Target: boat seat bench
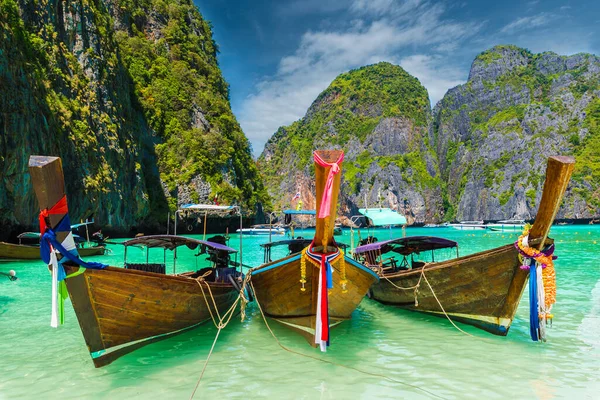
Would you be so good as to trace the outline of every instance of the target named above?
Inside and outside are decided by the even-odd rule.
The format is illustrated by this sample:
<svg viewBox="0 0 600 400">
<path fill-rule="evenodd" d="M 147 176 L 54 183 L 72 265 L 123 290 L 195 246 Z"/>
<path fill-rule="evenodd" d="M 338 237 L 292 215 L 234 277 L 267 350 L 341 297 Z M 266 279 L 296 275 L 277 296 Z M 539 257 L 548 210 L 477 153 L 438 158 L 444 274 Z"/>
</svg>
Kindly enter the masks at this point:
<svg viewBox="0 0 600 400">
<path fill-rule="evenodd" d="M 164 263 L 126 263 L 125 266 L 126 269 L 132 269 L 141 271 L 157 273 L 164 274 L 166 273 L 166 267 Z"/>
</svg>

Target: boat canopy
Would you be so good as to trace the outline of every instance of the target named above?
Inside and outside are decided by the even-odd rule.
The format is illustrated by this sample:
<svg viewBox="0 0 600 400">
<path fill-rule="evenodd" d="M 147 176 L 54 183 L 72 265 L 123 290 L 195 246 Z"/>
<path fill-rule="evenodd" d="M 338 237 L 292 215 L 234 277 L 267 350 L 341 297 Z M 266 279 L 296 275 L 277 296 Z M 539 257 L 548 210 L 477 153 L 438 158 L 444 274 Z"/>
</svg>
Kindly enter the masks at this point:
<svg viewBox="0 0 600 400">
<path fill-rule="evenodd" d="M 272 242 L 264 243 L 260 245 L 263 248 L 268 248 L 287 245 L 294 244 L 301 244 L 304 246 L 308 246 L 312 241 L 312 239 L 287 239 L 289 240 L 284 240 Z"/>
<path fill-rule="evenodd" d="M 373 226 L 401 225 L 405 225 L 407 221 L 405 217 L 397 212 L 392 210 L 389 208 L 368 208 L 366 209 L 359 209 L 359 213 L 363 215 L 372 221 Z"/>
<path fill-rule="evenodd" d="M 199 245 L 203 245 L 213 249 L 230 253 L 237 253 L 237 250 L 221 244 L 203 240 L 199 240 L 182 236 L 170 235 L 152 235 L 150 236 L 143 236 L 129 240 L 123 243 L 124 246 L 143 246 L 149 248 L 162 248 L 171 250 L 184 245 L 193 250 L 197 248 Z"/>
<path fill-rule="evenodd" d="M 301 244 L 305 247 L 311 244 L 314 239 L 286 239 L 286 240 L 264 243 L 260 245 L 263 248 L 269 248 L 293 244 Z M 343 243 L 335 243 L 339 248 L 346 249 L 349 245 Z"/>
<path fill-rule="evenodd" d="M 287 215 L 316 215 L 316 210 L 300 210 L 286 209 L 288 210 L 283 210 L 283 213 Z"/>
<path fill-rule="evenodd" d="M 185 204 L 180 207 L 180 210 L 197 210 L 217 212 L 228 212 L 239 208 L 238 206 L 226 205 L 228 206 L 209 204 L 195 204 L 189 203 L 191 204 Z"/>
<path fill-rule="evenodd" d="M 16 237 L 19 239 L 39 239 L 41 235 L 40 234 L 39 232 L 25 232 L 20 234 Z"/>
<path fill-rule="evenodd" d="M 426 236 L 414 236 L 410 237 L 400 238 L 372 243 L 357 247 L 354 251 L 354 254 L 359 254 L 371 251 L 379 251 L 383 254 L 388 252 L 393 251 L 402 255 L 408 255 L 414 253 L 419 253 L 423 251 L 433 250 L 445 248 L 452 248 L 458 246 L 457 242 L 438 237 Z"/>
<path fill-rule="evenodd" d="M 87 220 L 84 222 L 72 225 L 71 224 L 71 229 L 76 229 L 82 226 L 86 226 L 89 225 L 94 224 L 94 220 L 93 219 L 91 220 Z"/>
</svg>

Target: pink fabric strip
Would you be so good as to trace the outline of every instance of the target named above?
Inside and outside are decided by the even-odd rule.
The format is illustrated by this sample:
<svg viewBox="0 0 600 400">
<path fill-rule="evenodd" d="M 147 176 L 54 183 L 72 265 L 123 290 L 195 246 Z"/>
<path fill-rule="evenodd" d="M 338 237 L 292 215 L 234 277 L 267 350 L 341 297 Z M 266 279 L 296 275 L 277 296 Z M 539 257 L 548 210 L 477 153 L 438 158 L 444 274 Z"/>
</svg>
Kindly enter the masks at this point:
<svg viewBox="0 0 600 400">
<path fill-rule="evenodd" d="M 314 152 L 314 161 L 320 166 L 326 168 L 330 168 L 327 179 L 325 188 L 321 202 L 320 209 L 319 208 L 318 218 L 325 218 L 330 215 L 331 201 L 332 192 L 333 186 L 333 182 L 335 174 L 339 173 L 340 169 L 340 165 L 344 158 L 344 153 L 342 152 L 338 160 L 332 164 L 328 163 L 321 159 L 317 152 Z"/>
</svg>

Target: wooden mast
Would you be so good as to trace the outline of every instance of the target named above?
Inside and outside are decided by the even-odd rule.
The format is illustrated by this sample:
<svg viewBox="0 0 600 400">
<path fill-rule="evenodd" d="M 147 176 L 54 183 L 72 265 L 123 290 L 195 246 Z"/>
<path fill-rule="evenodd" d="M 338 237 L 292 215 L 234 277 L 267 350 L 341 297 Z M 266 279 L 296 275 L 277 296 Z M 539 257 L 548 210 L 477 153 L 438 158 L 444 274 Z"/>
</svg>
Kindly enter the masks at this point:
<svg viewBox="0 0 600 400">
<path fill-rule="evenodd" d="M 541 200 L 534 224 L 529 233 L 529 239 L 530 245 L 542 249 L 559 208 L 565 191 L 574 168 L 575 161 L 573 157 L 563 156 L 553 156 L 548 159 L 545 182 Z M 517 269 L 511 282 L 510 287 L 500 316 L 510 316 L 511 321 L 514 316 L 520 299 L 524 290 L 529 275 L 525 270 Z M 536 238 L 539 242 L 532 243 Z"/>
<path fill-rule="evenodd" d="M 337 211 L 337 203 L 341 178 L 341 171 L 334 175 L 330 207 L 330 215 L 326 218 L 318 218 L 322 199 L 324 192 L 329 172 L 332 167 L 323 167 L 315 163 L 316 187 L 316 227 L 314 239 L 316 250 L 320 248 L 325 252 L 332 249 L 327 249 L 328 246 L 333 246 L 334 241 L 333 236 L 333 232 Z M 322 160 L 328 163 L 336 163 L 343 152 L 340 150 L 317 150 L 316 153 L 320 156 Z"/>
<path fill-rule="evenodd" d="M 542 196 L 539 208 L 532 228 L 530 232 L 530 239 L 541 238 L 539 248 L 543 247 L 555 217 L 561 204 L 562 198 L 568 184 L 574 168 L 575 160 L 573 157 L 565 156 L 553 156 L 548 159 L 545 182 Z"/>
<path fill-rule="evenodd" d="M 64 186 L 64 177 L 61 159 L 59 157 L 41 156 L 30 156 L 29 163 L 29 170 L 36 195 L 41 210 L 47 209 L 52 207 L 65 195 Z M 54 229 L 66 214 L 50 214 L 46 222 L 49 228 Z M 58 242 L 62 243 L 69 233 L 68 230 L 63 232 L 56 232 Z"/>
</svg>

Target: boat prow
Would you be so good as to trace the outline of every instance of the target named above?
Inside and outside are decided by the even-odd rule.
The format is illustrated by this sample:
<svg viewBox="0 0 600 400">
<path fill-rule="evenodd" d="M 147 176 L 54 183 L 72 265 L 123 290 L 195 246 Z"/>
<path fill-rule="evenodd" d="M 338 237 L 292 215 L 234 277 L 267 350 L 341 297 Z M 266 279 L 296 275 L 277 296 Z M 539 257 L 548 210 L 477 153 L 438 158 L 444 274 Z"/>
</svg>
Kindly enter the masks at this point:
<svg viewBox="0 0 600 400">
<path fill-rule="evenodd" d="M 315 152 L 315 161 L 317 217 L 314 240 L 300 252 L 296 249 L 295 253 L 274 262 L 270 262 L 270 246 L 265 247 L 265 264 L 250 271 L 252 288 L 257 302 L 265 314 L 305 337 L 312 346 L 320 345 L 321 349 L 325 350 L 330 328 L 349 318 L 361 301 L 373 283 L 378 281 L 378 276 L 374 271 L 345 256 L 333 239 L 337 203 L 340 181 L 340 165 L 343 158 L 342 151 L 327 151 Z M 295 249 L 296 241 L 289 246 Z"/>
</svg>

